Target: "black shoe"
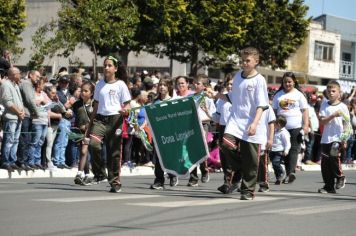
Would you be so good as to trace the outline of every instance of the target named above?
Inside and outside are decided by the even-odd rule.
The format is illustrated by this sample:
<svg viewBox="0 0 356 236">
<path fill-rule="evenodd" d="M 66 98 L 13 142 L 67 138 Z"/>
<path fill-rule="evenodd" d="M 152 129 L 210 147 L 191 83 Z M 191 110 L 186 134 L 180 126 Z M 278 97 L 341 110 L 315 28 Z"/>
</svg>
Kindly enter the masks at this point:
<svg viewBox="0 0 356 236">
<path fill-rule="evenodd" d="M 27 171 L 32 171 L 33 169 L 29 166 L 25 164 L 22 164 L 19 166 L 22 170 Z"/>
<path fill-rule="evenodd" d="M 61 169 L 71 169 L 68 165 L 64 164 L 59 164 L 57 167 Z"/>
<path fill-rule="evenodd" d="M 295 174 L 294 173 L 290 173 L 292 174 L 289 174 L 288 183 L 290 184 L 294 182 L 296 178 Z"/>
<path fill-rule="evenodd" d="M 334 194 L 336 193 L 336 190 L 334 189 L 329 190 L 324 188 L 320 188 L 319 190 L 318 188 L 318 193 L 325 194 L 329 193 Z"/>
<path fill-rule="evenodd" d="M 111 187 L 110 192 L 113 193 L 117 193 L 121 192 L 121 184 L 119 184 L 115 183 L 117 184 L 112 184 Z"/>
<path fill-rule="evenodd" d="M 45 166 L 44 168 L 41 164 L 36 164 L 34 165 L 38 168 L 36 169 L 45 170 Z"/>
<path fill-rule="evenodd" d="M 209 172 L 206 172 L 208 173 L 202 174 L 201 178 L 201 182 L 204 183 L 208 183 L 210 179 Z"/>
<path fill-rule="evenodd" d="M 150 186 L 150 189 L 159 190 L 164 190 L 164 184 L 160 182 L 156 182 Z"/>
<path fill-rule="evenodd" d="M 14 170 L 10 165 L 4 164 L 0 167 L 3 169 L 5 169 L 9 171 L 10 172 L 14 172 Z"/>
<path fill-rule="evenodd" d="M 34 170 L 37 170 L 38 168 L 36 165 L 32 164 L 28 164 L 28 166 Z"/>
<path fill-rule="evenodd" d="M 74 181 L 75 184 L 80 185 L 84 185 L 84 177 L 83 179 L 81 175 L 76 175 Z"/>
<path fill-rule="evenodd" d="M 11 164 L 11 168 L 14 170 L 20 170 L 21 169 L 18 165 L 14 164 Z"/>
<path fill-rule="evenodd" d="M 189 181 L 187 185 L 189 187 L 197 187 L 198 185 L 198 180 L 193 179 L 189 179 Z"/>
<path fill-rule="evenodd" d="M 280 185 L 282 181 L 279 179 L 277 179 L 275 183 L 275 185 Z"/>
<path fill-rule="evenodd" d="M 345 176 L 344 176 L 337 178 L 337 179 L 335 187 L 336 189 L 340 189 L 344 188 L 346 183 L 346 179 Z"/>
<path fill-rule="evenodd" d="M 179 182 L 178 178 L 176 176 L 172 176 L 171 178 L 170 176 L 170 186 L 173 187 L 177 186 Z"/>
<path fill-rule="evenodd" d="M 253 193 L 248 192 L 246 193 L 241 194 L 240 200 L 253 200 L 254 198 L 254 197 Z"/>
<path fill-rule="evenodd" d="M 269 187 L 267 186 L 261 186 L 258 191 L 258 192 L 262 192 L 265 193 L 270 191 Z"/>
<path fill-rule="evenodd" d="M 221 186 L 217 188 L 217 190 L 224 194 L 231 194 L 232 192 L 232 191 L 231 187 L 227 184 L 225 184 L 221 185 Z"/>
</svg>

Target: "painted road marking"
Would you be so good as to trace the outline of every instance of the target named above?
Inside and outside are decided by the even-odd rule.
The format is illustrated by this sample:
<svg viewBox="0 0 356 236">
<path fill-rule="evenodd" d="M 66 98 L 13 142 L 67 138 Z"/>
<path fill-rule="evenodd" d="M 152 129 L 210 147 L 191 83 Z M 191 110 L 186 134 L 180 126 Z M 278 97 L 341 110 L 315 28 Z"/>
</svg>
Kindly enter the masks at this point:
<svg viewBox="0 0 356 236">
<path fill-rule="evenodd" d="M 163 197 L 160 195 L 137 195 L 133 194 L 127 195 L 122 195 L 118 194 L 120 195 L 102 196 L 80 197 L 66 198 L 54 198 L 38 199 L 34 199 L 34 201 L 38 201 L 55 202 L 68 203 L 77 202 L 81 202 L 100 201 L 116 200 L 135 199 L 144 199 L 148 198 Z"/>
<path fill-rule="evenodd" d="M 356 204 L 337 204 L 333 205 L 325 204 L 327 205 L 317 206 L 308 207 L 292 208 L 274 210 L 262 211 L 262 213 L 271 214 L 293 215 L 300 216 L 307 215 L 324 213 L 340 211 L 356 209 Z"/>
</svg>

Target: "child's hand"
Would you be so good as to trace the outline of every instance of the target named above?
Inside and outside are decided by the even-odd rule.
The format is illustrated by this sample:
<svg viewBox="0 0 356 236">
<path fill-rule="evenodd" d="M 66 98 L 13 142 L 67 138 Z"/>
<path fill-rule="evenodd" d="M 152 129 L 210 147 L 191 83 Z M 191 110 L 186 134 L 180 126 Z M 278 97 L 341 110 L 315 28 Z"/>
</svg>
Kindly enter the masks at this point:
<svg viewBox="0 0 356 236">
<path fill-rule="evenodd" d="M 335 112 L 332 114 L 333 117 L 337 117 L 341 116 L 342 112 L 343 111 L 339 110 Z"/>
<path fill-rule="evenodd" d="M 256 133 L 256 129 L 257 125 L 253 123 L 248 127 L 248 135 L 251 136 L 255 135 Z"/>
</svg>

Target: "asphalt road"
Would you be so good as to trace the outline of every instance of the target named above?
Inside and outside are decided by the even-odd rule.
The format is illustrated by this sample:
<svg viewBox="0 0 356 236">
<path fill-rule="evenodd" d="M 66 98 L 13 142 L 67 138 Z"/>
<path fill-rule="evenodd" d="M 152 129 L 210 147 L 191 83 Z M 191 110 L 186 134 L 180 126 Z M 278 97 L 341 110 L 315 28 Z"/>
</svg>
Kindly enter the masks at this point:
<svg viewBox="0 0 356 236">
<path fill-rule="evenodd" d="M 181 179 L 179 184 L 176 188 L 167 187 L 165 191 L 150 190 L 149 186 L 153 181 L 153 176 L 123 177 L 123 192 L 114 194 L 108 192 L 109 188 L 107 183 L 83 187 L 74 185 L 73 179 L 65 178 L 10 179 L 0 180 L 0 235 L 76 235 L 80 236 L 103 235 L 246 235 L 300 236 L 305 235 L 356 235 L 355 219 L 356 213 L 356 171 L 346 171 L 347 181 L 346 187 L 335 194 L 318 194 L 317 189 L 322 186 L 321 173 L 317 172 L 298 172 L 296 182 L 292 184 L 279 186 L 271 185 L 272 192 L 266 193 L 258 193 L 253 201 L 241 201 L 239 193 L 228 195 L 221 194 L 215 189 L 222 183 L 222 174 L 212 174 L 210 182 L 194 188 L 186 187 L 187 179 Z"/>
</svg>

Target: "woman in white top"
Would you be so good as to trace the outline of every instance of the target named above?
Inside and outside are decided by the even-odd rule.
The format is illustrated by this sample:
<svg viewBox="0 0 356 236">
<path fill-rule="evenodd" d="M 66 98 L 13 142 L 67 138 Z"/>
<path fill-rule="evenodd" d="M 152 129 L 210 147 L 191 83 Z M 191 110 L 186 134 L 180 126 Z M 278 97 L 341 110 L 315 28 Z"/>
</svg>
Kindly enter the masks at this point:
<svg viewBox="0 0 356 236">
<path fill-rule="evenodd" d="M 304 134 L 308 133 L 309 122 L 308 103 L 304 93 L 300 90 L 299 85 L 294 73 L 290 72 L 286 72 L 283 76 L 281 85 L 279 89 L 275 94 L 273 100 L 272 106 L 277 116 L 281 115 L 285 117 L 287 121 L 286 128 L 289 132 L 291 137 L 291 147 L 289 153 L 285 159 L 285 164 L 287 177 L 283 181 L 283 183 L 292 183 L 296 179 L 295 175 L 295 171 L 297 163 L 298 158 L 298 154 L 301 148 L 302 136 L 301 131 L 303 128 Z"/>
<path fill-rule="evenodd" d="M 107 178 L 111 186 L 110 192 L 121 192 L 121 187 L 120 175 L 121 167 L 121 136 L 116 134 L 116 129 L 121 129 L 123 121 L 123 114 L 127 112 L 123 109 L 130 106 L 127 104 L 131 101 L 131 96 L 126 83 L 127 76 L 126 67 L 121 64 L 122 63 L 115 58 L 109 55 L 104 61 L 104 71 L 105 79 L 99 81 L 96 86 L 94 93 L 94 105 L 86 137 L 90 139 L 90 146 L 92 150 L 93 161 L 92 165 L 95 181 L 99 182 Z M 101 157 L 102 144 L 106 145 L 107 157 L 107 176 L 105 170 L 104 161 Z"/>
</svg>

